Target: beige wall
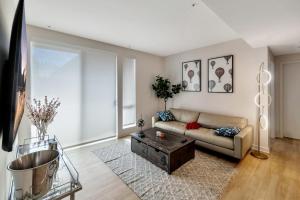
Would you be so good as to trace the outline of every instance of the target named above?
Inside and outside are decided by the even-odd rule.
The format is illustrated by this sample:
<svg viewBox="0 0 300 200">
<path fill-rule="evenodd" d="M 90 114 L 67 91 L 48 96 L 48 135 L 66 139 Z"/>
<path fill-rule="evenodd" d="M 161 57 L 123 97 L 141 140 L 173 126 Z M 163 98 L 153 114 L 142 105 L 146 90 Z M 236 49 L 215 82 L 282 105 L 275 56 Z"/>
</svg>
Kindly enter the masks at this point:
<svg viewBox="0 0 300 200">
<path fill-rule="evenodd" d="M 283 137 L 283 118 L 282 120 L 283 114 L 283 101 L 281 97 L 283 97 L 283 68 L 284 64 L 294 63 L 296 62 L 300 62 L 300 54 L 291 54 L 287 55 L 277 56 L 275 58 L 275 75 L 276 79 L 275 86 L 276 93 L 275 94 L 275 114 L 276 112 L 275 119 L 275 125 L 276 123 L 275 130 L 275 137 L 279 137 L 279 138 Z"/>
<path fill-rule="evenodd" d="M 108 44 L 79 37 L 57 32 L 52 30 L 44 29 L 32 26 L 28 26 L 28 31 L 29 41 L 43 41 L 56 42 L 97 49 L 99 49 L 111 52 L 117 54 L 118 58 L 118 105 L 120 105 L 122 105 L 122 81 L 121 77 L 122 71 L 122 59 L 128 57 L 136 59 L 136 71 L 137 99 L 137 116 L 140 116 L 140 113 L 143 113 L 143 117 L 145 120 L 145 126 L 146 128 L 151 126 L 151 116 L 162 107 L 159 107 L 162 105 L 154 95 L 151 88 L 151 84 L 157 74 L 164 74 L 163 64 L 164 64 L 162 57 L 157 56 L 129 49 Z M 118 126 L 120 127 L 118 131 L 120 138 L 135 129 L 129 129 L 123 130 L 121 122 L 122 110 L 120 106 L 119 107 L 118 111 L 119 113 Z M 29 126 L 26 131 L 29 133 Z"/>
<path fill-rule="evenodd" d="M 287 55 L 275 56 L 275 62 L 276 66 L 282 62 L 298 61 L 300 60 L 300 53 L 296 54 L 291 54 Z"/>
<path fill-rule="evenodd" d="M 276 95 L 275 84 L 276 80 L 275 71 L 275 58 L 270 50 L 269 51 L 269 70 L 272 76 L 272 80 L 270 85 L 269 88 L 270 93 L 272 100 L 271 104 L 272 103 L 269 108 L 270 110 L 269 114 L 270 124 L 269 135 L 271 138 L 275 138 L 276 126 L 276 111 L 275 107 L 276 103 Z"/>
<path fill-rule="evenodd" d="M 256 125 L 256 121 L 257 111 L 254 102 L 254 97 L 257 92 L 256 76 L 260 65 L 263 61 L 267 67 L 268 65 L 268 49 L 267 47 L 255 49 L 252 48 L 242 40 L 235 40 L 227 42 L 193 50 L 174 55 L 168 56 L 165 60 L 166 74 L 174 83 L 182 81 L 182 75 L 181 62 L 186 61 L 200 59 L 202 60 L 202 92 L 182 92 L 171 101 L 169 102 L 168 107 L 176 107 L 189 109 L 193 110 L 210 112 L 238 116 L 246 117 L 251 125 Z M 228 94 L 208 93 L 208 79 L 207 62 L 208 58 L 221 56 L 234 54 L 234 94 Z M 265 151 L 269 151 L 268 138 L 268 132 L 262 132 L 261 143 L 262 149 Z"/>
</svg>

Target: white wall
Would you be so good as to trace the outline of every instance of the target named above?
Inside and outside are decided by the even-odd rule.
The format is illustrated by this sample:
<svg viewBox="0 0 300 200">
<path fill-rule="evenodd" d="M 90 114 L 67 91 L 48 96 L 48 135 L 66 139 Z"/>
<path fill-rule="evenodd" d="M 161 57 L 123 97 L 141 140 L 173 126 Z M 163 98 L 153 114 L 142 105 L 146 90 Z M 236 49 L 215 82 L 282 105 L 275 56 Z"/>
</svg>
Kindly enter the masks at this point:
<svg viewBox="0 0 300 200">
<path fill-rule="evenodd" d="M 117 94 L 118 98 L 118 105 L 122 105 L 122 64 L 124 59 L 129 58 L 135 58 L 136 62 L 137 104 L 137 114 L 139 117 L 142 112 L 145 120 L 145 128 L 151 127 L 151 116 L 156 112 L 162 108 L 162 104 L 155 96 L 152 90 L 151 85 L 154 80 L 155 76 L 159 74 L 164 74 L 164 61 L 162 57 L 157 56 L 141 52 L 104 43 L 83 38 L 45 29 L 32 26 L 28 26 L 28 33 L 29 41 L 42 40 L 68 44 L 107 51 L 116 54 L 118 58 L 118 75 L 117 73 L 118 81 L 118 90 Z M 124 130 L 122 128 L 122 106 L 119 106 L 118 113 L 118 125 L 119 129 L 117 131 L 120 137 L 126 135 L 136 129 L 132 128 Z M 29 123 L 28 125 L 26 132 L 30 132 Z"/>
<path fill-rule="evenodd" d="M 229 115 L 239 116 L 247 118 L 250 124 L 256 126 L 256 121 L 257 111 L 254 102 L 254 97 L 257 92 L 257 86 L 256 77 L 261 63 L 264 61 L 266 66 L 268 66 L 268 47 L 254 49 L 252 48 L 242 40 L 235 40 L 227 42 L 193 50 L 166 57 L 165 62 L 166 72 L 166 76 L 170 78 L 173 83 L 181 83 L 182 69 L 181 62 L 186 61 L 200 59 L 202 60 L 202 92 L 182 92 L 171 101 L 169 102 L 168 107 L 176 107 L 222 114 Z M 234 94 L 228 94 L 208 93 L 208 80 L 207 61 L 209 58 L 227 55 L 234 54 Z M 269 152 L 268 137 L 268 132 L 262 132 L 261 142 L 262 150 Z"/>
</svg>

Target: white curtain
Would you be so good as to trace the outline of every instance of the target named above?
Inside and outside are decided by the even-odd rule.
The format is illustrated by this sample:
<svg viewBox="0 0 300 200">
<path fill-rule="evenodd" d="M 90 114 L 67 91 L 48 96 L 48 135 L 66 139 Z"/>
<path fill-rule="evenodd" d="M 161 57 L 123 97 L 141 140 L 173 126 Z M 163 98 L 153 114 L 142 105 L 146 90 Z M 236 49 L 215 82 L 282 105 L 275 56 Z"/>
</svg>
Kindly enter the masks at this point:
<svg viewBox="0 0 300 200">
<path fill-rule="evenodd" d="M 116 55 L 103 51 L 89 49 L 85 49 L 83 53 L 83 67 L 82 74 L 83 72 L 82 87 L 82 134 L 82 140 L 87 141 L 108 138 L 116 135 Z"/>
<path fill-rule="evenodd" d="M 82 47 L 75 47 L 66 45 L 48 44 L 34 41 L 31 45 L 31 75 L 30 79 L 31 85 L 31 99 L 35 98 L 42 99 L 46 96 L 49 98 L 56 97 L 60 98 L 61 104 L 53 123 L 48 128 L 48 134 L 55 134 L 60 140 L 63 146 L 68 146 L 111 137 L 116 135 L 116 108 L 115 104 L 116 94 L 116 56 L 112 53 L 90 49 Z"/>
</svg>

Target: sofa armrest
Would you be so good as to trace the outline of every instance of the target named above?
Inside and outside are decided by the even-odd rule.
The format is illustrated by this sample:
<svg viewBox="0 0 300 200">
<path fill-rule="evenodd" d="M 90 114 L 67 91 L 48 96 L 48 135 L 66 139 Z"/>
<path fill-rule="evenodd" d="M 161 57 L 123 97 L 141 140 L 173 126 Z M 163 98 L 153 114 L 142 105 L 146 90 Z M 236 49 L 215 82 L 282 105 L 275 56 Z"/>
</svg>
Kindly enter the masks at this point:
<svg viewBox="0 0 300 200">
<path fill-rule="evenodd" d="M 247 126 L 238 133 L 234 138 L 234 156 L 237 158 L 242 159 L 251 147 L 253 143 L 253 127 L 251 126 Z"/>
<path fill-rule="evenodd" d="M 152 128 L 156 127 L 155 126 L 155 124 L 158 120 L 159 122 L 159 117 L 157 116 L 153 116 L 152 119 Z"/>
</svg>

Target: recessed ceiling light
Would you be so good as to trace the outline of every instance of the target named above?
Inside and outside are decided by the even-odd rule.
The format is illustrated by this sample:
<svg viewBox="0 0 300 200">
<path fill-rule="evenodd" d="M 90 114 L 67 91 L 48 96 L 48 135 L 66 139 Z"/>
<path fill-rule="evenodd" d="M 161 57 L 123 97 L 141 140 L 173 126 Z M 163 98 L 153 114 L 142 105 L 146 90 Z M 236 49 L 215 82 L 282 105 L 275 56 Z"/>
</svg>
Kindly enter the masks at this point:
<svg viewBox="0 0 300 200">
<path fill-rule="evenodd" d="M 194 2 L 192 5 L 192 7 L 194 7 L 198 5 L 199 3 L 198 2 Z"/>
</svg>

